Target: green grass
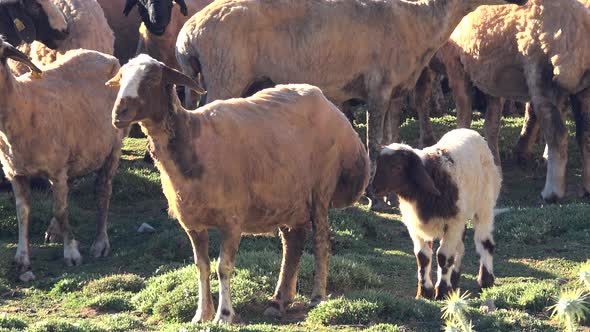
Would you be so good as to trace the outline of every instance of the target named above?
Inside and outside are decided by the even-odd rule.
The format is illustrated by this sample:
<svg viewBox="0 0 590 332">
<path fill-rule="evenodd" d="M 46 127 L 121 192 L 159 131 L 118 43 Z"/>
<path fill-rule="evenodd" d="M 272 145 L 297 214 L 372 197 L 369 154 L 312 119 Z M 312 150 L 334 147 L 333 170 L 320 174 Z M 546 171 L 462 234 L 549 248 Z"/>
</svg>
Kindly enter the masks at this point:
<svg viewBox="0 0 590 332">
<path fill-rule="evenodd" d="M 309 299 L 313 283 L 313 260 L 310 236 L 307 240 L 297 284 L 298 295 L 282 320 L 264 318 L 263 313 L 276 284 L 280 265 L 281 244 L 277 236 L 247 236 L 242 240 L 232 281 L 233 304 L 241 323 L 236 326 L 189 323 L 195 313 L 198 301 L 197 275 L 188 238 L 175 221 L 168 218 L 158 172 L 142 160 L 146 139 L 126 139 L 122 161 L 114 183 L 109 225 L 112 254 L 106 258 L 94 259 L 89 256 L 95 225 L 94 176 L 73 180 L 71 187 L 70 218 L 84 258 L 83 266 L 67 268 L 62 261 L 63 250 L 61 244 L 43 244 L 43 234 L 51 215 L 51 193 L 42 191 L 34 191 L 31 224 L 32 264 L 37 280 L 27 284 L 18 281 L 13 261 L 17 239 L 17 225 L 14 202 L 10 193 L 0 193 L 0 331 L 200 331 L 204 329 L 211 331 L 441 331 L 443 322 L 440 318 L 441 303 L 415 299 L 416 270 L 411 241 L 396 209 L 390 214 L 376 214 L 362 206 L 330 212 L 332 231 L 332 254 L 328 284 L 329 300 L 311 309 Z M 511 150 L 522 124 L 522 118 L 503 119 L 501 144 L 504 184 L 498 205 L 513 209 L 497 218 L 495 236 L 497 244 L 495 259 L 496 286 L 479 294 L 477 288 L 478 263 L 473 242 L 473 229 L 468 230 L 461 289 L 471 292 L 469 316 L 476 331 L 558 331 L 558 326 L 546 309 L 561 289 L 578 285 L 579 266 L 590 257 L 590 204 L 575 195 L 581 179 L 580 155 L 571 133 L 568 169 L 568 197 L 560 205 L 546 206 L 537 199 L 544 183 L 545 165 L 537 159 L 524 166 L 513 163 Z M 401 129 L 403 141 L 416 146 L 418 139 L 417 122 L 409 118 Z M 433 127 L 437 137 L 455 126 L 454 116 L 433 119 Z M 217 258 L 220 238 L 213 230 L 210 235 L 210 255 Z M 486 299 L 492 299 L 498 309 L 487 315 L 478 308 Z M 152 234 L 139 234 L 135 229 L 145 221 L 157 230 Z M 212 293 L 216 303 L 218 287 L 214 258 L 212 264 Z M 481 131 L 483 123 L 476 114 L 473 126 Z M 534 148 L 535 156 L 541 157 L 543 147 L 539 144 Z"/>
</svg>

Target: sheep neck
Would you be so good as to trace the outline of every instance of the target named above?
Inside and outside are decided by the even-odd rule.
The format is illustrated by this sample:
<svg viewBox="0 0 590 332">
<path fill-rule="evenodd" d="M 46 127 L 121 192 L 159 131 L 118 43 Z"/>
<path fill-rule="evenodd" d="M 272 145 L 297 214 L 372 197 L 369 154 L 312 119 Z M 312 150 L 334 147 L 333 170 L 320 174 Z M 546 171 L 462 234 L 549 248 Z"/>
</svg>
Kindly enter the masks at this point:
<svg viewBox="0 0 590 332">
<path fill-rule="evenodd" d="M 194 148 L 194 142 L 200 134 L 200 129 L 201 122 L 197 113 L 190 113 L 181 106 L 178 101 L 173 95 L 174 91 L 172 85 L 166 88 L 167 92 L 167 97 L 160 107 L 164 107 L 164 111 L 160 117 L 147 119 L 139 123 L 148 137 L 149 150 L 158 167 L 170 174 L 177 174 L 185 178 L 192 179 L 199 179 L 203 172 L 203 167 L 197 154 Z"/>
</svg>

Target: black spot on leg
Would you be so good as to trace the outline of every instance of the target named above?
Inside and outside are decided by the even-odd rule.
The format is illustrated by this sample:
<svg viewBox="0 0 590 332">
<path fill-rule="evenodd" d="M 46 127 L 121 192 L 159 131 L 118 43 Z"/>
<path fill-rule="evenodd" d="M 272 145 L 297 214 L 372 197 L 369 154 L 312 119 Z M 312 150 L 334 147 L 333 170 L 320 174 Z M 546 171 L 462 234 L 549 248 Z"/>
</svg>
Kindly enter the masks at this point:
<svg viewBox="0 0 590 332">
<path fill-rule="evenodd" d="M 440 253 L 438 253 L 437 256 L 437 263 L 440 268 L 441 268 L 443 276 L 444 275 L 446 275 L 448 273 L 447 258 L 444 254 Z"/>
<path fill-rule="evenodd" d="M 483 242 L 482 243 L 483 247 L 488 251 L 490 255 L 493 255 L 495 249 L 495 245 L 489 240 L 491 239 L 488 239 Z"/>
<path fill-rule="evenodd" d="M 461 274 L 461 273 L 462 272 L 453 270 L 451 276 L 451 285 L 453 289 L 457 289 L 458 287 Z"/>
<path fill-rule="evenodd" d="M 495 279 L 494 275 L 489 273 L 489 272 L 484 265 L 480 265 L 480 269 L 479 273 L 478 284 L 480 288 L 488 288 L 493 286 L 494 284 Z"/>
<path fill-rule="evenodd" d="M 444 281 L 443 280 L 437 288 L 436 286 L 435 293 L 436 293 L 435 298 L 437 300 L 441 300 L 445 298 L 445 297 L 452 289 L 451 285 L 449 285 Z"/>
<path fill-rule="evenodd" d="M 230 316 L 230 311 L 224 308 L 223 308 L 221 312 L 223 316 Z"/>
</svg>

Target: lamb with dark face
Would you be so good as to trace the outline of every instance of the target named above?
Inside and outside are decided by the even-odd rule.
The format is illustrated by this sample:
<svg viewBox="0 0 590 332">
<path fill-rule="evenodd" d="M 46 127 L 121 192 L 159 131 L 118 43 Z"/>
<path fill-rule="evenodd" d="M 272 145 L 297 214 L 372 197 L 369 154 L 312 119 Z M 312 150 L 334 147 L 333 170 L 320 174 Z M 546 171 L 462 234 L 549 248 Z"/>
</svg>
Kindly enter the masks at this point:
<svg viewBox="0 0 590 332">
<path fill-rule="evenodd" d="M 22 43 L 30 43 L 36 40 L 53 49 L 57 48 L 57 41 L 65 39 L 68 35 L 68 25 L 62 12 L 49 0 L 0 0 L 0 34 L 4 35 L 8 42 L 14 45 L 19 45 Z"/>
<path fill-rule="evenodd" d="M 495 165 L 493 156 L 485 140 L 476 131 L 465 129 L 458 129 L 449 132 L 435 145 L 421 150 L 415 149 L 403 144 L 392 144 L 382 149 L 377 159 L 376 173 L 374 179 L 374 189 L 377 195 L 392 193 L 398 194 L 403 222 L 407 227 L 413 242 L 418 268 L 418 284 L 417 297 L 435 297 L 440 300 L 451 290 L 457 288 L 461 270 L 461 263 L 464 253 L 464 239 L 467 220 L 474 220 L 476 250 L 480 257 L 480 268 L 478 282 L 481 288 L 492 286 L 494 282 L 492 258 L 494 243 L 492 235 L 494 219 L 494 207 L 500 191 L 501 179 L 499 168 Z M 437 252 L 438 278 L 435 288 L 430 278 L 430 271 L 432 251 L 432 240 L 440 239 L 441 243 Z"/>
<path fill-rule="evenodd" d="M 126 0 L 124 11 L 126 17 L 137 4 L 138 11 L 144 24 L 150 32 L 156 35 L 163 35 L 169 23 L 170 23 L 173 5 L 172 0 Z M 179 5 L 181 13 L 186 17 L 188 14 L 188 10 L 184 0 L 174 0 Z"/>
</svg>

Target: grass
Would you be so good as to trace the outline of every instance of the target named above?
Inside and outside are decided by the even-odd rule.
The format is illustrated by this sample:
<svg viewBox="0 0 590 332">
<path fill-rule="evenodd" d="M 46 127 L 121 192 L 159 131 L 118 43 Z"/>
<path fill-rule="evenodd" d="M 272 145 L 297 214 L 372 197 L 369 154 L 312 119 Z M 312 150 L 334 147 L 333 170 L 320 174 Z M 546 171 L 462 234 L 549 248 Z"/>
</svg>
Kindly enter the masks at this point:
<svg viewBox="0 0 590 332">
<path fill-rule="evenodd" d="M 37 280 L 27 284 L 19 282 L 13 262 L 18 231 L 12 194 L 0 192 L 0 331 L 200 331 L 204 329 L 211 331 L 441 331 L 444 323 L 441 317 L 442 303 L 415 299 L 416 275 L 412 243 L 396 209 L 390 214 L 374 213 L 361 206 L 330 213 L 333 252 L 328 283 L 329 300 L 314 308 L 309 307 L 313 278 L 313 260 L 310 241 L 308 236 L 297 285 L 298 295 L 282 320 L 264 318 L 263 312 L 277 282 L 280 263 L 281 244 L 277 236 L 248 236 L 242 240 L 232 283 L 233 303 L 242 324 L 235 326 L 190 323 L 198 303 L 197 274 L 192 261 L 192 251 L 187 237 L 176 222 L 167 218 L 167 204 L 162 194 L 158 171 L 142 160 L 146 139 L 126 139 L 122 161 L 114 183 L 109 225 L 112 254 L 106 258 L 94 259 L 89 256 L 95 225 L 94 176 L 74 180 L 71 187 L 70 220 L 81 246 L 84 262 L 82 266 L 69 268 L 62 263 L 63 250 L 60 244 L 43 244 L 43 233 L 51 216 L 51 194 L 44 191 L 34 191 L 31 226 L 32 264 Z M 576 194 L 581 177 L 580 155 L 571 133 L 568 169 L 568 198 L 559 205 L 546 206 L 537 199 L 544 183 L 545 166 L 537 159 L 522 167 L 512 161 L 511 149 L 519 134 L 522 118 L 504 118 L 500 144 L 503 163 L 504 184 L 498 205 L 512 210 L 497 217 L 495 234 L 497 245 L 495 260 L 496 286 L 479 294 L 477 288 L 477 259 L 472 241 L 473 231 L 469 228 L 461 289 L 470 292 L 468 316 L 476 331 L 557 331 L 561 327 L 548 309 L 562 289 L 579 286 L 580 266 L 590 257 L 590 205 Z M 402 126 L 402 138 L 409 144 L 416 145 L 418 140 L 418 123 L 410 118 Z M 437 137 L 455 126 L 454 116 L 433 119 L 433 127 Z M 210 242 L 210 256 L 217 257 L 220 237 L 212 230 Z M 498 310 L 485 314 L 478 307 L 488 299 L 493 300 Z M 136 233 L 136 228 L 145 222 L 157 229 L 153 234 Z M 213 260 L 212 289 L 215 303 L 218 289 Z M 483 123 L 476 115 L 473 126 L 481 131 Z M 541 156 L 543 147 L 537 144 L 534 155 Z"/>
</svg>

